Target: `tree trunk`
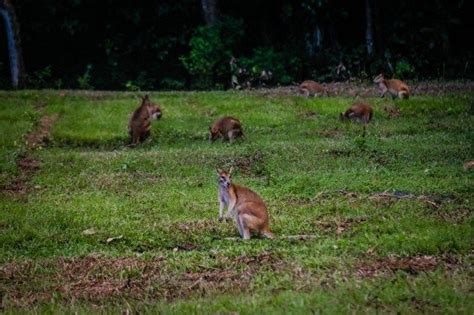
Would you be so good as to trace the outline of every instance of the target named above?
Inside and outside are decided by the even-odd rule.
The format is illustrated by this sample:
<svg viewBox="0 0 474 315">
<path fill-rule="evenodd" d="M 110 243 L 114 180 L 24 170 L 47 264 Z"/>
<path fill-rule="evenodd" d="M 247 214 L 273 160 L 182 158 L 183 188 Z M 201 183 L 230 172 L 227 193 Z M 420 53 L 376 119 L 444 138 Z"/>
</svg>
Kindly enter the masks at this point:
<svg viewBox="0 0 474 315">
<path fill-rule="evenodd" d="M 372 56 L 374 51 L 374 43 L 373 26 L 373 22 L 372 9 L 371 2 L 370 0 L 366 0 L 366 44 L 367 52 L 368 56 Z"/>
<path fill-rule="evenodd" d="M 319 26 L 320 25 L 316 25 L 311 33 L 307 33 L 305 37 L 306 49 L 307 54 L 311 57 L 314 57 L 318 51 L 320 51 L 322 47 L 322 43 L 323 35 Z"/>
<path fill-rule="evenodd" d="M 219 14 L 217 6 L 218 0 L 201 0 L 201 3 L 203 11 L 205 21 L 207 26 L 213 26 L 217 22 Z"/>
<path fill-rule="evenodd" d="M 375 42 L 377 43 L 377 51 L 379 55 L 379 56 L 383 57 L 385 53 L 385 38 L 383 33 L 382 22 L 383 19 L 381 15 L 382 9 L 381 11 L 380 7 L 379 3 L 378 5 L 376 0 L 373 0 L 373 4 L 372 7 L 374 15 Z"/>
<path fill-rule="evenodd" d="M 12 86 L 16 88 L 23 85 L 25 77 L 23 58 L 22 54 L 20 37 L 19 26 L 16 16 L 14 8 L 10 0 L 0 0 L 0 14 L 4 21 L 6 32 L 8 51 L 9 55 L 10 67 Z"/>
</svg>

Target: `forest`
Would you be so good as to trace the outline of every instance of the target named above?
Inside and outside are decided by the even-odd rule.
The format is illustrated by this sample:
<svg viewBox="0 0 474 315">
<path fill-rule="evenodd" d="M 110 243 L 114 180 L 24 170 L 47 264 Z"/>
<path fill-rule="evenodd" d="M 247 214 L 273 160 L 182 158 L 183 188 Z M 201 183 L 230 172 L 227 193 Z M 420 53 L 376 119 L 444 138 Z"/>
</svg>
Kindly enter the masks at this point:
<svg viewBox="0 0 474 315">
<path fill-rule="evenodd" d="M 474 34 L 469 1 L 458 0 L 412 1 L 405 0 L 394 2 L 375 0 L 344 1 L 340 0 L 305 0 L 301 1 L 271 0 L 238 1 L 232 0 L 133 1 L 55 0 L 1 0 L 0 5 L 2 39 L 0 43 L 0 88 L 11 88 L 12 82 L 11 55 L 9 51 L 7 20 L 12 22 L 12 47 L 16 47 L 18 80 L 13 86 L 32 88 L 123 90 L 137 91 L 142 90 L 225 89 L 235 87 L 248 87 L 290 85 L 309 79 L 324 82 L 368 79 L 380 73 L 406 80 L 470 79 L 474 77 L 471 42 Z"/>
</svg>

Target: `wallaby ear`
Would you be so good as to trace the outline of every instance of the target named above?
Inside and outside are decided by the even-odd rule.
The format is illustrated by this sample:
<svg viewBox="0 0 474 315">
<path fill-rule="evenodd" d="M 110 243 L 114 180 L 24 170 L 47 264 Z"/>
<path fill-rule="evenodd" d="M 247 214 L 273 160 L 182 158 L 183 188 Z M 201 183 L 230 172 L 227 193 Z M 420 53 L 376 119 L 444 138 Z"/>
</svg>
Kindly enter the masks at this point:
<svg viewBox="0 0 474 315">
<path fill-rule="evenodd" d="M 234 168 L 232 167 L 234 166 L 231 166 L 228 173 L 230 176 Z"/>
<path fill-rule="evenodd" d="M 215 169 L 215 170 L 218 176 L 219 175 L 222 173 L 222 170 L 218 168 Z"/>
</svg>

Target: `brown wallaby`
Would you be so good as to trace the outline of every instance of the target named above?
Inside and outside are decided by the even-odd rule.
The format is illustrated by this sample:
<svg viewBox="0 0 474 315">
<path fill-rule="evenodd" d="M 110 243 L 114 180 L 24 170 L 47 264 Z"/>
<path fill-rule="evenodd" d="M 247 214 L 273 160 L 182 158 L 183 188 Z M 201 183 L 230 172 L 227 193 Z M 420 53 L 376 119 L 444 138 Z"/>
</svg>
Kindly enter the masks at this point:
<svg viewBox="0 0 474 315">
<path fill-rule="evenodd" d="M 379 85 L 382 92 L 381 97 L 383 98 L 388 92 L 393 98 L 408 99 L 410 95 L 410 90 L 408 86 L 402 81 L 397 79 L 385 79 L 383 74 L 379 74 L 374 80 L 373 82 Z"/>
<path fill-rule="evenodd" d="M 210 134 L 208 139 L 212 142 L 218 138 L 221 137 L 223 141 L 233 141 L 235 138 L 244 136 L 242 128 L 240 121 L 236 118 L 229 116 L 221 118 L 214 122 L 212 126 L 209 127 Z"/>
<path fill-rule="evenodd" d="M 148 95 L 145 95 L 142 99 L 142 103 L 132 114 L 129 121 L 129 127 L 128 125 L 129 134 L 131 138 L 131 142 L 130 146 L 136 146 L 140 142 L 144 141 L 150 135 L 151 123 L 152 120 L 160 119 L 162 117 L 162 113 L 159 105 L 151 103 Z"/>
<path fill-rule="evenodd" d="M 325 95 L 329 97 L 327 89 L 320 84 L 314 81 L 310 80 L 306 80 L 299 85 L 299 93 L 300 93 L 307 97 L 312 96 L 321 96 Z"/>
<path fill-rule="evenodd" d="M 235 217 L 237 228 L 242 238 L 246 240 L 251 238 L 251 231 L 254 231 L 268 238 L 275 238 L 269 227 L 269 218 L 266 206 L 264 202 L 258 194 L 247 188 L 232 183 L 231 178 L 232 167 L 228 172 L 221 170 L 217 170 L 219 187 L 219 221 L 223 220 L 223 211 L 226 205 L 229 207 L 225 218 Z"/>
<path fill-rule="evenodd" d="M 367 129 L 367 125 L 371 120 L 373 116 L 373 110 L 371 106 L 367 104 L 363 103 L 355 103 L 348 109 L 344 112 L 340 114 L 340 120 L 349 120 L 358 122 L 363 124 L 363 131 L 362 136 L 365 137 Z"/>
<path fill-rule="evenodd" d="M 340 114 L 340 119 L 343 120 L 350 120 L 355 121 L 366 124 L 370 122 L 373 116 L 373 110 L 371 106 L 365 103 L 354 103 L 351 107 L 344 112 Z"/>
</svg>

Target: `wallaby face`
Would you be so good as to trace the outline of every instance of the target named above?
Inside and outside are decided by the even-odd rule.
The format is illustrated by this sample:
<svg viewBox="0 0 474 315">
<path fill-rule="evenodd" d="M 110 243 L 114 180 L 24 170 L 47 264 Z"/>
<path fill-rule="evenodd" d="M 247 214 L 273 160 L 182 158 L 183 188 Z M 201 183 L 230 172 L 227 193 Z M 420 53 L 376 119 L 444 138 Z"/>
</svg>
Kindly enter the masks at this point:
<svg viewBox="0 0 474 315">
<path fill-rule="evenodd" d="M 269 238 L 274 237 L 269 228 L 269 218 L 266 206 L 260 196 L 248 188 L 233 184 L 231 178 L 232 167 L 228 172 L 221 170 L 217 170 L 219 190 L 218 197 L 220 206 L 219 209 L 219 221 L 223 221 L 223 211 L 226 205 L 228 208 L 226 218 L 234 217 L 237 228 L 242 238 L 246 239 L 250 239 L 252 230 Z"/>
<path fill-rule="evenodd" d="M 348 109 L 344 112 L 340 114 L 340 120 L 348 120 L 355 121 L 357 122 L 366 124 L 370 122 L 373 116 L 373 111 L 372 107 L 368 104 L 362 103 L 355 103 Z"/>
<path fill-rule="evenodd" d="M 223 141 L 232 141 L 237 138 L 244 136 L 242 128 L 240 121 L 236 118 L 229 116 L 221 118 L 214 122 L 212 126 L 209 127 L 209 140 L 212 142 L 221 137 Z"/>
<path fill-rule="evenodd" d="M 159 105 L 151 103 L 151 102 L 147 94 L 142 99 L 141 105 L 133 112 L 129 121 L 129 134 L 131 138 L 131 142 L 130 146 L 134 146 L 148 138 L 151 132 L 151 121 L 159 119 L 163 116 Z"/>
<path fill-rule="evenodd" d="M 326 89 L 320 84 L 314 81 L 310 80 L 306 80 L 299 85 L 299 93 L 305 96 L 306 97 L 313 96 L 313 97 L 317 96 L 321 96 L 325 95 L 328 96 L 328 93 Z"/>
<path fill-rule="evenodd" d="M 381 97 L 384 97 L 388 92 L 393 98 L 408 99 L 410 95 L 410 90 L 408 86 L 402 81 L 397 79 L 388 79 L 390 80 L 385 79 L 383 74 L 378 74 L 380 75 L 376 76 L 373 82 L 377 84 L 382 92 Z"/>
</svg>

